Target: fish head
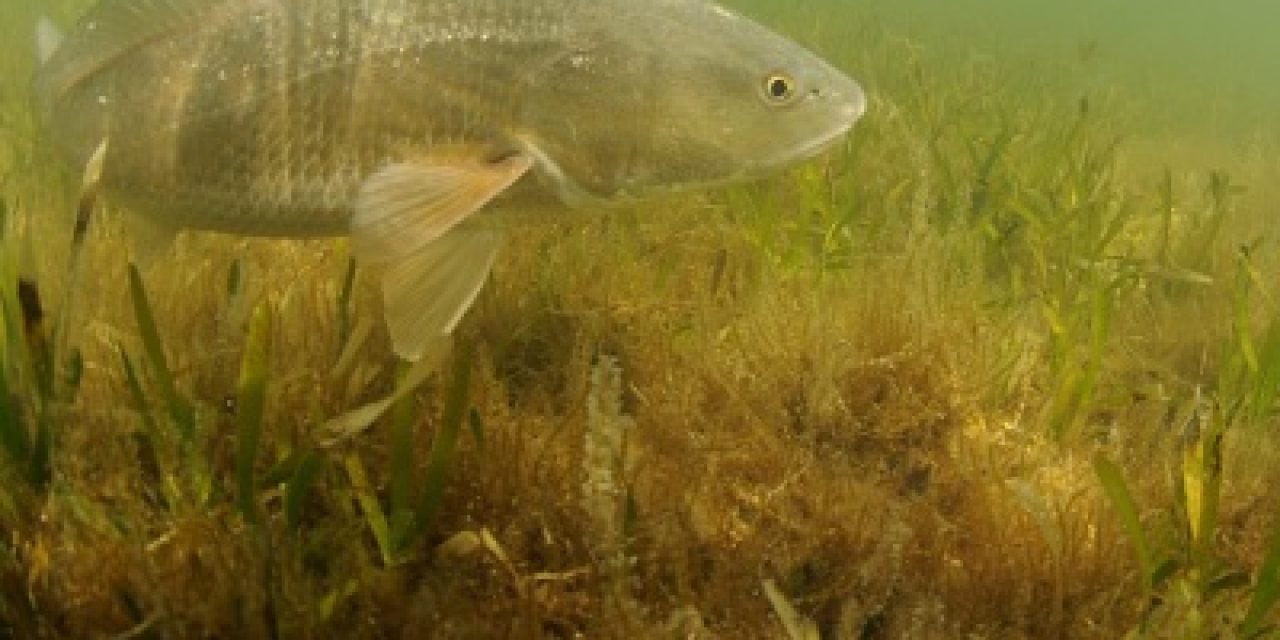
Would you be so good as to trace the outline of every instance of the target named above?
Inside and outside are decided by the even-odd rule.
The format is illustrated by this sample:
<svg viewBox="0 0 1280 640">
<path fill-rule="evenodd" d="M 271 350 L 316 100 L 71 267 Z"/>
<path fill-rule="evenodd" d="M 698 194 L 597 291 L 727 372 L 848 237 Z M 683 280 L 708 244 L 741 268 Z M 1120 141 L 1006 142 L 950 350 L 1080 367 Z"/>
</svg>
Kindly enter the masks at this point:
<svg viewBox="0 0 1280 640">
<path fill-rule="evenodd" d="M 606 204 L 636 200 L 652 194 L 754 179 L 816 154 L 842 138 L 866 109 L 865 93 L 853 79 L 804 48 L 739 15 L 711 3 L 694 0 L 667 0 L 654 3 L 633 3 L 638 9 L 599 14 L 595 26 L 579 36 L 580 40 L 530 75 L 517 138 L 536 160 L 536 171 L 570 204 Z"/>
</svg>

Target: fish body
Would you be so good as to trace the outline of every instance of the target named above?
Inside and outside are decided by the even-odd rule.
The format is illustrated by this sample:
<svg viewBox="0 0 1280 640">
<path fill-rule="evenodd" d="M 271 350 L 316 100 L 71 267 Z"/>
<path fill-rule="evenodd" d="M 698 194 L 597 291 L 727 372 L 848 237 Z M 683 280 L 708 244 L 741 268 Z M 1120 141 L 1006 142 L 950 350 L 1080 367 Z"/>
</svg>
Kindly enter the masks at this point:
<svg viewBox="0 0 1280 640">
<path fill-rule="evenodd" d="M 42 34 L 43 63 L 36 80 L 37 100 L 54 143 L 78 167 L 104 148 L 101 182 L 104 196 L 164 230 L 195 229 L 264 236 L 350 235 L 356 259 L 380 267 L 390 331 L 398 354 L 414 359 L 432 336 L 449 333 L 484 281 L 502 231 L 479 221 L 478 211 L 554 200 L 576 207 L 635 201 L 653 193 L 751 179 L 815 154 L 843 136 L 866 108 L 862 91 L 853 80 L 798 46 L 725 8 L 700 0 L 102 0 L 59 43 Z"/>
</svg>

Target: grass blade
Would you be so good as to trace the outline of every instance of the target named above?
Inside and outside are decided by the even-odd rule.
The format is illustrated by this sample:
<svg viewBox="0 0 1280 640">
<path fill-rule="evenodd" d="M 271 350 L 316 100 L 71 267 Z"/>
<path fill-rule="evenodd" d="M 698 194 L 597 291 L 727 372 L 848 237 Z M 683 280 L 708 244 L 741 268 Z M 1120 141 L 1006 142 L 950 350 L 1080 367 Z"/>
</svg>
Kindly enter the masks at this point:
<svg viewBox="0 0 1280 640">
<path fill-rule="evenodd" d="M 161 487 L 165 480 L 165 476 L 157 449 L 160 443 L 159 429 L 150 407 L 133 363 L 122 346 L 117 346 L 128 390 L 136 411 L 143 423 L 143 430 L 134 433 L 141 468 L 153 487 Z M 170 506 L 166 496 L 165 505 Z"/>
<path fill-rule="evenodd" d="M 1144 588 L 1149 591 L 1153 588 L 1156 569 L 1156 563 L 1141 522 L 1137 506 L 1118 466 L 1100 453 L 1094 457 L 1093 464 L 1095 472 L 1134 546 L 1142 573 Z"/>
<path fill-rule="evenodd" d="M 378 546 L 384 566 L 392 566 L 395 562 L 396 556 L 387 519 L 372 488 L 369 483 L 362 463 L 354 453 L 345 457 L 344 465 L 355 492 L 357 500 Z"/>
<path fill-rule="evenodd" d="M 1240 627 L 1240 635 L 1245 638 L 1257 637 L 1266 632 L 1268 626 L 1266 622 L 1267 614 L 1280 598 L 1280 522 L 1273 532 L 1267 553 L 1257 575 L 1256 582 L 1248 611 Z"/>
<path fill-rule="evenodd" d="M 257 308 L 250 325 L 242 360 L 238 385 L 236 408 L 238 433 L 236 464 L 237 504 L 244 518 L 251 523 L 256 523 L 256 488 L 255 463 L 260 449 L 262 425 L 271 349 L 271 331 L 272 319 L 269 305 L 263 304 Z"/>
<path fill-rule="evenodd" d="M 450 384 L 445 401 L 443 418 L 439 430 L 433 440 L 422 492 L 416 515 L 415 537 L 424 533 L 431 523 L 441 504 L 447 472 L 452 460 L 459 432 L 468 412 L 472 359 L 471 350 L 463 348 L 457 353 L 453 361 Z"/>
<path fill-rule="evenodd" d="M 267 487 L 286 484 L 295 474 L 299 465 L 309 450 L 293 450 L 283 459 L 277 461 L 258 478 L 258 486 Z"/>
<path fill-rule="evenodd" d="M 397 382 L 395 389 L 391 395 L 349 411 L 326 422 L 320 429 L 322 443 L 326 446 L 333 446 L 356 435 L 366 429 L 378 419 L 400 399 L 410 394 L 438 369 L 449 349 L 450 342 L 447 337 L 433 344 L 429 351 L 402 373 Z"/>
<path fill-rule="evenodd" d="M 56 375 L 55 375 L 53 347 L 48 340 L 45 324 L 45 314 L 38 286 L 33 280 L 19 278 L 17 283 L 16 300 L 20 322 L 13 322 L 8 317 L 8 307 L 6 303 L 6 319 L 11 321 L 10 326 L 15 327 L 14 345 L 20 345 L 15 351 L 23 356 L 30 370 L 41 398 L 47 403 L 54 399 Z M 15 329 L 20 327 L 20 333 Z"/>
<path fill-rule="evenodd" d="M 391 473 L 389 491 L 389 509 L 393 537 L 399 549 L 406 540 L 412 526 L 413 516 L 414 451 L 416 422 L 415 417 L 415 400 L 413 394 L 405 394 L 395 400 L 391 409 Z M 410 365 L 403 362 L 400 366 L 399 377 L 402 382 L 410 371 Z"/>
<path fill-rule="evenodd" d="M 1267 328 L 1259 355 L 1260 368 L 1249 399 L 1249 417 L 1253 420 L 1261 420 L 1272 410 L 1280 393 L 1280 319 L 1273 318 Z"/>
<path fill-rule="evenodd" d="M 1197 400 L 1197 406 L 1183 435 L 1182 469 L 1188 529 L 1191 537 L 1191 555 L 1198 583 L 1202 590 L 1207 586 L 1212 566 L 1212 548 L 1216 535 L 1217 518 L 1219 509 L 1222 463 L 1222 435 L 1220 418 L 1214 408 Z"/>
<path fill-rule="evenodd" d="M 4 370 L 0 370 L 0 442 L 12 462 L 19 464 L 28 459 L 30 452 L 31 445 L 26 427 L 23 423 L 20 408 L 15 402 L 9 388 Z"/>
<path fill-rule="evenodd" d="M 482 451 L 485 449 L 486 444 L 484 424 L 483 420 L 479 412 L 473 406 L 469 412 L 468 423 L 472 434 L 478 448 Z"/>
<path fill-rule="evenodd" d="M 135 367 L 123 347 L 119 347 L 118 351 L 120 356 L 127 384 L 137 412 L 140 416 L 148 433 L 155 434 L 158 429 L 155 419 L 152 414 Z"/>
<path fill-rule="evenodd" d="M 306 500 L 322 467 L 323 459 L 313 451 L 308 451 L 303 454 L 292 476 L 288 481 L 286 485 L 284 500 L 284 509 L 286 524 L 290 530 L 297 531 L 301 525 L 302 510 Z"/>
<path fill-rule="evenodd" d="M 39 412 L 36 423 L 35 439 L 32 444 L 32 449 L 28 467 L 28 479 L 32 486 L 42 491 L 46 490 L 50 485 L 52 477 L 52 452 L 53 448 L 52 417 L 49 411 L 46 409 Z"/>
<path fill-rule="evenodd" d="M 343 280 L 342 288 L 337 303 L 338 338 L 338 345 L 346 345 L 351 334 L 353 313 L 352 306 L 352 300 L 356 270 L 356 264 L 354 259 L 349 259 Z"/>
<path fill-rule="evenodd" d="M 766 596 L 772 606 L 774 611 L 785 630 L 788 640 L 819 640 L 821 636 L 816 623 L 797 611 L 795 609 L 771 579 L 764 579 L 762 584 Z"/>
<path fill-rule="evenodd" d="M 190 439 L 194 432 L 194 408 L 178 393 L 173 375 L 167 363 L 151 306 L 147 297 L 141 276 L 136 266 L 131 263 L 129 267 L 129 278 L 130 292 L 136 319 L 146 355 L 159 384 L 171 417 L 185 440 Z"/>
</svg>

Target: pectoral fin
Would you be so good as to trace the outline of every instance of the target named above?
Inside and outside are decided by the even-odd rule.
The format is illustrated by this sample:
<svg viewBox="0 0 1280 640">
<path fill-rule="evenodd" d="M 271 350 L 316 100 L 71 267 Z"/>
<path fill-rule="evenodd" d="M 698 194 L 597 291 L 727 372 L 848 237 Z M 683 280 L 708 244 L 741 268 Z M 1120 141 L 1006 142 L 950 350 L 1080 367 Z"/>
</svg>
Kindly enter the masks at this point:
<svg viewBox="0 0 1280 640">
<path fill-rule="evenodd" d="M 352 248 L 358 260 L 377 263 L 394 263 L 407 257 L 441 236 L 507 188 L 528 170 L 532 162 L 527 156 L 516 154 L 495 162 L 486 161 L 481 156 L 450 158 L 400 163 L 387 166 L 370 176 L 363 184 L 355 200 L 352 224 Z"/>
<path fill-rule="evenodd" d="M 451 333 L 480 290 L 489 272 L 501 241 L 501 234 L 496 230 L 463 225 L 423 247 L 411 256 L 390 266 L 383 275 L 382 285 L 386 321 L 396 354 L 407 360 L 417 360 L 433 342 Z"/>
<path fill-rule="evenodd" d="M 403 358 L 416 361 L 435 339 L 449 334 L 474 300 L 488 274 L 501 239 L 499 231 L 465 220 L 522 176 L 531 167 L 531 160 L 521 154 L 489 162 L 479 157 L 403 163 L 389 166 L 370 176 L 357 195 L 352 226 L 352 250 L 358 261 L 383 266 L 382 284 L 386 319 L 395 351 Z"/>
</svg>

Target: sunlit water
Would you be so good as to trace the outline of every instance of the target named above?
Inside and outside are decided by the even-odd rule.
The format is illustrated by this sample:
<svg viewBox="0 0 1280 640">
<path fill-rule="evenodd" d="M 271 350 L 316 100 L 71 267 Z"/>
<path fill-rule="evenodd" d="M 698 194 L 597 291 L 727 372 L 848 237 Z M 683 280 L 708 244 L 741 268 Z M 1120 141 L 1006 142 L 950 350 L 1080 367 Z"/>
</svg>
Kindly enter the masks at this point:
<svg viewBox="0 0 1280 640">
<path fill-rule="evenodd" d="M 857 34 L 859 29 L 838 23 L 850 16 L 910 42 L 926 56 L 953 57 L 956 61 L 982 55 L 995 61 L 994 67 L 1007 76 L 1040 76 L 1041 86 L 1058 87 L 1067 95 L 1087 98 L 1118 94 L 1145 112 L 1134 125 L 1134 135 L 1194 137 L 1211 146 L 1237 147 L 1262 142 L 1274 146 L 1280 138 L 1280 38 L 1275 37 L 1280 23 L 1280 3 L 1258 0 L 1213 3 L 1190 0 L 1039 0 L 867 0 L 850 3 L 843 0 L 822 0 L 801 5 L 774 0 L 735 0 L 731 3 L 774 23 L 788 23 L 797 11 L 805 13 L 790 30 L 796 37 L 806 38 L 805 31 Z M 831 37 L 840 46 L 858 49 L 852 35 Z M 904 59 L 902 73 L 909 73 Z"/>
<path fill-rule="evenodd" d="M 1222 135 L 1248 135 L 1261 129 L 1274 131 L 1280 122 L 1280 38 L 1275 37 L 1280 23 L 1280 3 L 1263 0 L 1240 0 L 1214 3 L 1191 0 L 1066 0 L 1031 2 L 1021 0 L 880 0 L 871 3 L 892 23 L 919 32 L 922 38 L 941 36 L 1029 58 L 1029 62 L 1046 53 L 1077 57 L 1084 76 L 1131 87 L 1135 95 L 1149 96 L 1153 120 L 1168 128 Z"/>
</svg>

